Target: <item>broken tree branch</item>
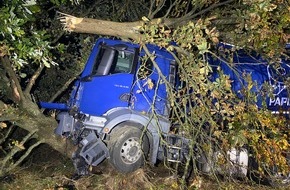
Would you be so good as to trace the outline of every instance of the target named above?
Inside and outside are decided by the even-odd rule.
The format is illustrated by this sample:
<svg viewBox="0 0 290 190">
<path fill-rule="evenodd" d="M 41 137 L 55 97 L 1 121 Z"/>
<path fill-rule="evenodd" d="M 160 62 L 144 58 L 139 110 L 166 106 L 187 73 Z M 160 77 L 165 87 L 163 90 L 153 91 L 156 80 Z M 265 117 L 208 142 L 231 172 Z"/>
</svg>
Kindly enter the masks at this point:
<svg viewBox="0 0 290 190">
<path fill-rule="evenodd" d="M 148 15 L 149 20 L 150 19 L 153 19 L 156 14 L 163 8 L 161 7 L 164 7 L 166 0 L 161 0 L 163 1 L 158 1 L 158 4 L 156 8 L 155 9 L 154 11 L 153 8 L 153 7 L 156 2 L 153 2 L 151 1 L 150 11 Z"/>
<path fill-rule="evenodd" d="M 66 90 L 69 86 L 77 77 L 78 76 L 74 76 L 70 78 L 62 87 L 63 88 L 61 88 L 50 98 L 48 102 L 52 102 L 62 93 Z"/>
<path fill-rule="evenodd" d="M 40 145 L 40 144 L 44 143 L 43 141 L 39 141 L 29 147 L 25 153 L 13 164 L 10 166 L 9 167 L 10 170 L 12 170 L 17 166 L 22 163 L 24 159 L 28 156 L 29 156 L 33 149 Z"/>
<path fill-rule="evenodd" d="M 43 69 L 44 69 L 44 65 L 42 64 L 40 64 L 39 67 L 30 79 L 29 82 L 26 87 L 24 91 L 24 94 L 28 97 L 30 96 L 28 96 L 32 88 L 35 83 L 35 82 L 40 75 Z"/>
<path fill-rule="evenodd" d="M 74 16 L 63 13 L 59 13 L 60 15 L 59 19 L 64 27 L 64 30 L 71 32 L 84 33 L 96 34 L 103 35 L 107 35 L 119 37 L 125 37 L 131 39 L 138 39 L 139 33 L 138 26 L 141 26 L 142 22 L 143 21 L 131 22 L 122 22 L 124 23 L 110 21 L 94 19 L 86 18 L 82 18 L 74 17 Z"/>
<path fill-rule="evenodd" d="M 229 4 L 235 1 L 236 0 L 229 0 L 222 2 L 213 4 L 210 6 L 194 14 L 193 13 L 192 11 L 187 14 L 183 16 L 185 20 L 190 20 L 202 15 L 203 14 L 207 13 L 207 12 L 211 11 L 216 8 L 223 6 L 227 4 Z"/>
<path fill-rule="evenodd" d="M 37 131 L 38 130 L 35 130 L 31 132 L 23 138 L 23 139 L 19 144 L 15 144 L 15 145 L 12 149 L 5 157 L 0 163 L 1 167 L 1 170 L 5 170 L 2 168 L 7 167 L 8 161 L 10 161 L 13 157 L 15 154 L 24 149 L 23 144 L 24 146 L 24 143 L 28 141 Z"/>
<path fill-rule="evenodd" d="M 14 96 L 12 100 L 16 103 L 18 103 L 24 100 L 25 98 L 19 81 L 16 75 L 16 74 L 13 69 L 10 61 L 8 57 L 6 55 L 2 57 L 0 57 L 0 60 L 4 68 L 10 79 L 11 87 L 12 87 L 13 95 Z"/>
<path fill-rule="evenodd" d="M 14 128 L 14 125 L 11 125 L 8 129 L 5 134 L 0 140 L 0 145 L 5 142 L 5 141 L 11 133 Z"/>
</svg>

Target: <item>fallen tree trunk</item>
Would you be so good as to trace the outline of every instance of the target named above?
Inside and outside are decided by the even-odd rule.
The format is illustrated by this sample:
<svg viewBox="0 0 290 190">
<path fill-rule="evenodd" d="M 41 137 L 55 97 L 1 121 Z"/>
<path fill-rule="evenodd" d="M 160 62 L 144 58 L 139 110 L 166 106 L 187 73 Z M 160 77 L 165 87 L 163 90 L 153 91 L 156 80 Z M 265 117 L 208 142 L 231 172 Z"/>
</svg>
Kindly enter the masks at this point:
<svg viewBox="0 0 290 190">
<path fill-rule="evenodd" d="M 173 25 L 177 24 L 185 23 L 189 19 L 177 18 L 158 18 L 150 20 L 144 17 L 143 20 L 132 22 L 116 22 L 104 20 L 95 19 L 87 18 L 81 18 L 66 14 L 60 12 L 60 20 L 64 27 L 64 30 L 71 32 L 82 33 L 95 34 L 102 35 L 106 35 L 137 40 L 141 37 L 140 28 L 145 24 L 162 24 L 168 27 L 175 26 Z"/>
<path fill-rule="evenodd" d="M 0 118 L 0 122 L 3 122 L 8 121 L 19 127 L 23 128 L 29 132 L 31 132 L 35 131 L 34 138 L 39 139 L 44 143 L 48 144 L 49 145 L 54 149 L 59 152 L 65 155 L 69 155 L 70 156 L 72 152 L 72 146 L 67 147 L 66 140 L 54 134 L 54 130 L 57 125 L 57 121 L 53 118 L 51 117 L 47 117 L 41 114 L 37 116 L 30 115 L 28 114 L 24 111 L 18 108 L 9 107 L 3 111 L 0 112 L 1 117 Z"/>
<path fill-rule="evenodd" d="M 57 125 L 57 121 L 51 117 L 47 117 L 43 114 L 41 112 L 37 104 L 33 102 L 31 98 L 29 93 L 32 86 L 42 70 L 44 66 L 40 66 L 34 75 L 32 80 L 29 84 L 26 91 L 24 92 L 19 81 L 16 73 L 13 67 L 12 63 L 7 55 L 0 57 L 0 61 L 5 72 L 2 72 L 7 75 L 7 79 L 10 83 L 10 85 L 7 85 L 7 89 L 11 88 L 11 94 L 7 95 L 7 98 L 14 102 L 14 104 L 8 105 L 4 104 L 0 99 L 0 122 L 9 122 L 16 126 L 17 126 L 26 130 L 30 133 L 32 132 L 34 133 L 33 137 L 49 145 L 54 149 L 59 152 L 64 154 L 68 151 L 63 139 L 54 135 L 54 130 Z"/>
<path fill-rule="evenodd" d="M 0 178 L 8 174 L 14 170 L 18 166 L 27 158 L 28 158 L 32 151 L 41 144 L 47 144 L 53 149 L 67 157 L 71 157 L 73 150 L 71 143 L 66 143 L 67 141 L 58 136 L 54 135 L 54 128 L 56 127 L 57 123 L 55 119 L 51 117 L 47 117 L 42 114 L 38 114 L 37 116 L 30 114 L 22 109 L 24 108 L 18 109 L 20 108 L 5 105 L 2 101 L 2 107 L 0 104 L 0 128 L 5 134 L 1 134 L 0 144 L 0 148 L 4 145 L 6 148 L 1 150 L 3 153 L 0 158 Z M 17 127 L 18 127 L 27 131 L 27 134 L 19 136 L 15 139 L 12 135 Z M 10 146 L 6 147 L 7 142 Z M 32 109 L 38 105 L 34 105 Z M 27 105 L 30 102 L 26 102 Z M 32 101 L 30 104 L 34 104 Z M 4 129 L 8 127 L 8 129 Z"/>
<path fill-rule="evenodd" d="M 130 22 L 122 23 L 103 20 L 92 19 L 88 18 L 80 18 L 65 14 L 62 14 L 60 21 L 64 24 L 64 29 L 71 32 L 84 33 L 88 33 L 92 34 L 93 33 L 101 35 L 107 35 L 121 37 L 125 37 L 133 39 L 137 39 L 139 34 L 138 31 L 138 26 L 142 26 L 140 21 L 136 22 Z"/>
</svg>

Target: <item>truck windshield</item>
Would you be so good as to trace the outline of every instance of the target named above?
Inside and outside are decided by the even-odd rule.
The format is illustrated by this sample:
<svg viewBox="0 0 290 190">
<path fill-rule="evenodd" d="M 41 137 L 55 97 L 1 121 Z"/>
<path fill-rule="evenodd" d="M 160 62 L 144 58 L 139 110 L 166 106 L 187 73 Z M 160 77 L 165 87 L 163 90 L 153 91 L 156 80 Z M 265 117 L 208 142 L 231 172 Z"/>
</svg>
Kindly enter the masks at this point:
<svg viewBox="0 0 290 190">
<path fill-rule="evenodd" d="M 130 73 L 132 72 L 134 56 L 134 50 L 130 49 L 120 50 L 118 50 L 113 47 L 105 46 L 101 46 L 101 48 L 96 59 L 96 60 L 92 73 L 94 75 L 105 75 L 119 73 Z"/>
</svg>

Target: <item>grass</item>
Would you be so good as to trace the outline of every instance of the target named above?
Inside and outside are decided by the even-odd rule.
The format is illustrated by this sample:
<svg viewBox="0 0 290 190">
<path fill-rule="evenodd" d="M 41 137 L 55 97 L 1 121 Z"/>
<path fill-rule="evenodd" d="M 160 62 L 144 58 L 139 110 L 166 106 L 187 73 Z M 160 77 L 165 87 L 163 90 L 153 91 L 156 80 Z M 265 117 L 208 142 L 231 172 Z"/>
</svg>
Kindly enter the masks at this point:
<svg viewBox="0 0 290 190">
<path fill-rule="evenodd" d="M 46 147 L 42 147 L 42 149 L 35 151 L 22 167 L 18 168 L 10 175 L 0 179 L 0 190 L 81 190 L 132 190 L 139 189 L 166 190 L 181 189 L 181 185 L 177 178 L 173 176 L 168 169 L 162 166 L 154 167 L 146 167 L 129 174 L 120 174 L 113 169 L 107 161 L 103 162 L 100 166 L 93 168 L 93 175 L 83 177 L 77 180 L 70 179 L 74 171 L 73 165 L 70 160 L 68 160 L 56 152 L 54 152 Z M 233 181 L 221 180 L 218 182 L 212 179 L 204 177 L 196 177 L 189 181 L 188 188 L 186 189 L 195 190 L 214 190 L 218 189 L 225 190 L 273 190 L 278 188 L 273 188 L 250 181 Z M 286 190 L 290 188 L 281 188 L 278 190 Z"/>
<path fill-rule="evenodd" d="M 112 167 L 107 164 L 109 163 L 103 163 L 98 170 L 101 170 L 102 172 L 99 171 L 95 174 L 75 180 L 70 179 L 69 177 L 73 172 L 73 168 L 71 165 L 67 166 L 63 164 L 57 165 L 52 165 L 32 166 L 29 168 L 20 168 L 13 173 L 10 180 L 2 180 L 0 187 L 1 190 L 58 190 L 122 190 L 149 189 L 158 190 L 181 189 L 180 183 L 178 181 L 173 175 L 166 175 L 170 173 L 163 167 L 151 169 L 141 169 L 129 174 L 121 174 L 114 171 Z M 223 181 L 217 182 L 213 180 L 199 177 L 190 181 L 188 189 L 196 190 L 200 189 L 211 190 L 219 189 L 226 190 L 274 190 L 274 188 L 267 186 L 256 184 L 252 182 L 232 181 Z M 285 190 L 288 188 L 281 189 Z"/>
</svg>

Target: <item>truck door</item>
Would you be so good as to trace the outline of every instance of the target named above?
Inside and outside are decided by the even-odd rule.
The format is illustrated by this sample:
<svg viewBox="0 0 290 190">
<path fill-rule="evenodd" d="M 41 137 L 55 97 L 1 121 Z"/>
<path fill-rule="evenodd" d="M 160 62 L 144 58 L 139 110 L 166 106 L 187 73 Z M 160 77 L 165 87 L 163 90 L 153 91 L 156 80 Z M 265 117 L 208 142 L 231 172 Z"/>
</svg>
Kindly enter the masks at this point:
<svg viewBox="0 0 290 190">
<path fill-rule="evenodd" d="M 101 115 L 113 108 L 118 107 L 128 107 L 130 102 L 131 94 L 131 87 L 133 82 L 134 76 L 134 70 L 136 69 L 135 62 L 135 58 L 137 54 L 135 48 L 129 48 L 124 45 L 118 45 L 112 46 L 100 45 L 99 51 L 95 59 L 95 62 L 92 69 L 90 74 L 81 78 L 80 81 L 80 85 L 77 94 L 77 106 L 79 111 L 86 114 L 97 115 Z"/>
<path fill-rule="evenodd" d="M 154 67 L 154 66 L 151 60 L 145 56 L 141 54 L 139 61 L 139 68 L 137 69 L 136 80 L 133 87 L 133 93 L 134 97 L 132 107 L 135 110 L 146 113 L 152 113 L 153 111 L 159 115 L 168 116 L 167 99 L 166 85 L 161 77 L 160 78 L 161 73 L 159 73 L 158 69 Z M 169 71 L 169 67 L 170 61 L 166 57 L 161 55 L 157 55 L 154 60 L 158 65 L 159 69 L 168 80 Z"/>
</svg>

